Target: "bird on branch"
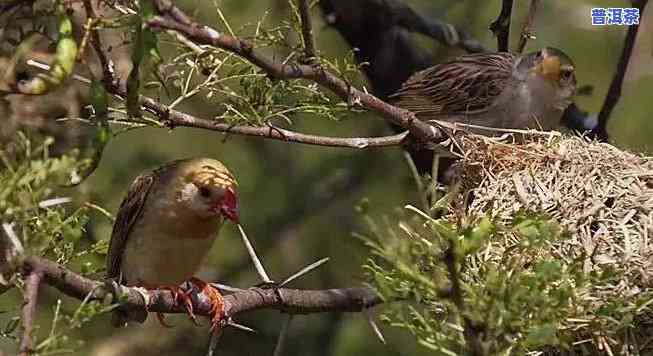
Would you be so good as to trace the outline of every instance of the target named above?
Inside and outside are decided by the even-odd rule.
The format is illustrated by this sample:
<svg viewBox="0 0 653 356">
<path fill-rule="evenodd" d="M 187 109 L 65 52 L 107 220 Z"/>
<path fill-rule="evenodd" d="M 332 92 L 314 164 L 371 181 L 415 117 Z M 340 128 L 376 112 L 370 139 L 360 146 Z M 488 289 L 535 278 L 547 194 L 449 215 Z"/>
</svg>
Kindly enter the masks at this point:
<svg viewBox="0 0 653 356">
<path fill-rule="evenodd" d="M 520 56 L 506 52 L 473 54 L 464 55 L 447 62 L 439 64 L 416 73 L 407 80 L 397 92 L 389 96 L 391 103 L 413 112 L 422 120 L 439 120 L 500 129 L 524 129 L 553 130 L 560 127 L 563 113 L 571 103 L 576 90 L 575 68 L 571 59 L 559 49 L 546 47 L 538 51 Z M 474 128 L 469 131 L 483 134 L 494 134 L 486 130 Z"/>
<path fill-rule="evenodd" d="M 190 294 L 194 286 L 212 301 L 213 307 L 211 320 L 213 329 L 220 326 L 224 315 L 224 304 L 220 292 L 210 284 L 193 277 L 215 240 L 221 227 L 226 219 L 238 223 L 238 204 L 235 178 L 221 162 L 207 158 L 195 158 L 170 162 L 151 172 L 140 175 L 132 184 L 119 209 L 112 233 L 107 259 L 108 277 L 123 285 L 145 288 L 143 296 L 147 297 L 147 289 L 167 289 L 172 292 L 177 303 L 181 303 L 195 322 Z M 144 322 L 147 317 L 147 310 L 119 310 L 115 311 L 112 323 L 116 326 L 123 326 L 130 320 Z M 166 326 L 162 314 L 158 313 L 159 321 Z M 187 280 L 189 287 L 179 287 Z"/>
</svg>

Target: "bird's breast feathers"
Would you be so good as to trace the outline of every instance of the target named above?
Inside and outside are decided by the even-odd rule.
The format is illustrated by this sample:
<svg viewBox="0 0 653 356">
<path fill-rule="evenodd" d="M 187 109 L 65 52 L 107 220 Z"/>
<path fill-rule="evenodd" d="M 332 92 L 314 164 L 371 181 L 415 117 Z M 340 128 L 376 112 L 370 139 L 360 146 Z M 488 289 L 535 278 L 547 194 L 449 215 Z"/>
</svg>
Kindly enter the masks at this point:
<svg viewBox="0 0 653 356">
<path fill-rule="evenodd" d="M 221 224 L 221 219 L 197 219 L 192 223 L 179 224 L 180 221 L 188 221 L 183 211 L 155 204 L 144 212 L 142 219 L 136 224 L 131 232 L 125 247 L 121 267 L 124 283 L 129 285 L 142 284 L 160 285 L 165 284 L 177 285 L 193 276 L 198 270 L 209 251 L 219 231 Z"/>
</svg>

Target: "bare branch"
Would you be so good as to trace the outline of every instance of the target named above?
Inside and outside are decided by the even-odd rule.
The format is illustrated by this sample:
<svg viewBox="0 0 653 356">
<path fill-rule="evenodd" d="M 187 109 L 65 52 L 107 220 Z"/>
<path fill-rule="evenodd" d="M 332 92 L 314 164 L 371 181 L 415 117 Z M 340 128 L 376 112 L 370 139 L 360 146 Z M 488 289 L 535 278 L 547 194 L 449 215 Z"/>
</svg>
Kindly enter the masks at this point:
<svg viewBox="0 0 653 356">
<path fill-rule="evenodd" d="M 312 24 L 310 15 L 310 11 L 309 0 L 298 0 L 299 4 L 299 11 L 301 19 L 302 35 L 304 46 L 305 60 L 309 62 L 316 57 L 316 52 L 314 40 L 313 35 Z"/>
<path fill-rule="evenodd" d="M 304 314 L 326 312 L 358 312 L 382 302 L 380 297 L 373 289 L 363 287 L 321 290 L 305 290 L 281 288 L 253 288 L 238 291 L 225 297 L 225 317 L 230 318 L 238 314 L 260 309 L 275 309 L 291 314 Z M 42 273 L 43 282 L 56 288 L 63 293 L 71 297 L 81 300 L 88 296 L 92 299 L 102 300 L 107 292 L 103 282 L 92 280 L 77 274 L 56 263 L 40 257 L 30 256 L 23 261 L 23 268 L 26 273 L 38 272 Z M 173 313 L 185 313 L 184 307 L 175 302 L 173 294 L 167 290 L 154 290 L 149 292 L 150 296 L 150 303 L 148 308 L 150 312 Z M 125 301 L 122 307 L 128 309 L 142 309 L 146 306 L 141 293 L 135 288 L 121 286 L 119 291 Z M 200 294 L 193 297 L 193 310 L 196 315 L 209 316 L 212 307 L 208 299 Z"/>
<path fill-rule="evenodd" d="M 639 24 L 628 27 L 623 49 L 618 63 L 617 68 L 600 112 L 598 116 L 598 122 L 597 126 L 592 132 L 599 140 L 608 142 L 609 138 L 607 127 L 611 114 L 618 102 L 620 98 L 624 79 L 632 53 L 639 28 Z M 632 5 L 639 9 L 640 19 L 643 14 L 648 0 L 635 0 Z"/>
<path fill-rule="evenodd" d="M 533 24 L 539 3 L 539 0 L 531 0 L 531 1 L 527 18 L 523 25 L 521 32 L 517 50 L 517 53 L 522 53 L 529 39 L 534 38 L 533 29 Z"/>
<path fill-rule="evenodd" d="M 92 19 L 89 30 L 91 37 L 91 43 L 97 55 L 101 65 L 103 74 L 103 80 L 106 87 L 115 87 L 117 84 L 111 62 L 107 57 L 102 47 L 101 41 L 98 30 L 95 27 L 95 21 L 99 18 L 94 9 L 91 0 L 83 0 L 84 9 L 88 18 Z"/>
<path fill-rule="evenodd" d="M 142 105 L 161 119 L 168 126 L 172 128 L 177 127 L 191 127 L 200 128 L 234 134 L 259 137 L 290 142 L 313 145 L 335 147 L 340 147 L 360 149 L 366 149 L 376 147 L 381 147 L 398 146 L 402 144 L 407 134 L 406 132 L 389 136 L 379 137 L 355 137 L 349 138 L 333 137 L 305 134 L 277 127 L 262 127 L 235 125 L 213 120 L 202 119 L 176 110 L 169 110 L 167 106 L 147 97 L 142 96 L 138 99 Z M 127 93 L 121 93 L 121 89 L 114 92 L 123 96 Z"/>
<path fill-rule="evenodd" d="M 158 10 L 165 16 L 157 16 L 147 21 L 148 25 L 154 29 L 176 30 L 196 43 L 215 46 L 231 52 L 238 55 L 267 72 L 271 77 L 279 79 L 297 79 L 301 78 L 311 80 L 329 89 L 346 101 L 352 103 L 361 105 L 376 112 L 389 121 L 406 129 L 418 140 L 422 142 L 439 142 L 446 138 L 446 134 L 438 128 L 419 120 L 412 112 L 392 106 L 372 95 L 354 88 L 346 82 L 318 65 L 287 64 L 275 61 L 256 51 L 251 43 L 229 35 L 221 33 L 212 28 L 192 22 L 186 23 L 175 20 L 175 16 L 182 12 L 167 0 L 154 0 Z"/>
<path fill-rule="evenodd" d="M 252 136 L 297 143 L 322 146 L 361 149 L 398 146 L 403 144 L 408 133 L 405 132 L 393 135 L 378 137 L 353 137 L 349 138 L 339 137 L 333 137 L 305 134 L 277 127 L 265 127 L 233 125 L 218 121 L 199 118 L 173 109 L 151 98 L 144 96 L 139 96 L 139 104 L 158 118 L 161 123 L 166 125 L 170 128 L 179 127 L 191 127 L 247 136 Z M 116 85 L 108 86 L 106 91 L 123 99 L 128 95 L 125 90 Z M 39 62 L 28 61 L 29 64 L 48 70 L 49 66 Z M 91 83 L 89 79 L 73 74 L 73 78 L 87 84 Z"/>
<path fill-rule="evenodd" d="M 497 19 L 493 22 L 491 24 L 489 28 L 497 38 L 497 52 L 507 52 L 509 45 L 509 39 L 510 27 L 513 4 L 513 0 L 502 0 L 502 6 L 501 11 Z"/>
<path fill-rule="evenodd" d="M 31 354 L 33 350 L 33 330 L 38 297 L 39 286 L 40 286 L 43 275 L 44 274 L 37 269 L 30 271 L 25 278 L 24 303 L 22 311 L 22 318 L 23 332 L 19 349 L 19 356 L 26 356 Z"/>
</svg>

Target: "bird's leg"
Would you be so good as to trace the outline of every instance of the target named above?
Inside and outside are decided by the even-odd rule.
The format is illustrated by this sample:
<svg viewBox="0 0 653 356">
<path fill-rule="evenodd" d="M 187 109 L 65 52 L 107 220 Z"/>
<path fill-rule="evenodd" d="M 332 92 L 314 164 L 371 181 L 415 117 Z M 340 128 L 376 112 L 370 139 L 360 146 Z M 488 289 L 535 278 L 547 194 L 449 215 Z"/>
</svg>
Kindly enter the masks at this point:
<svg viewBox="0 0 653 356">
<path fill-rule="evenodd" d="M 197 278 L 193 277 L 188 282 L 192 284 L 197 287 L 199 291 L 205 295 L 211 302 L 211 309 L 210 313 L 211 321 L 211 332 L 215 331 L 222 327 L 224 319 L 224 300 L 221 294 L 217 288 L 208 283 L 201 280 Z"/>
<path fill-rule="evenodd" d="M 177 305 L 183 305 L 186 311 L 189 315 L 192 321 L 198 326 L 198 323 L 194 314 L 192 301 L 189 295 L 190 295 L 192 288 L 186 290 L 180 286 L 174 285 L 154 285 L 142 282 L 138 285 L 149 290 L 167 290 L 171 292 L 174 300 Z M 157 312 L 157 318 L 162 326 L 169 328 L 173 326 L 165 322 L 165 316 L 162 312 Z M 149 313 L 149 306 L 146 302 L 145 310 Z"/>
<path fill-rule="evenodd" d="M 192 301 L 190 294 L 192 292 L 192 288 L 184 288 L 174 285 L 165 285 L 160 287 L 162 289 L 169 290 L 173 295 L 174 300 L 177 305 L 183 305 L 185 310 L 195 325 L 199 325 L 195 316 Z M 163 314 L 157 313 L 160 321 L 162 320 Z M 164 323 L 161 324 L 165 325 Z"/>
</svg>

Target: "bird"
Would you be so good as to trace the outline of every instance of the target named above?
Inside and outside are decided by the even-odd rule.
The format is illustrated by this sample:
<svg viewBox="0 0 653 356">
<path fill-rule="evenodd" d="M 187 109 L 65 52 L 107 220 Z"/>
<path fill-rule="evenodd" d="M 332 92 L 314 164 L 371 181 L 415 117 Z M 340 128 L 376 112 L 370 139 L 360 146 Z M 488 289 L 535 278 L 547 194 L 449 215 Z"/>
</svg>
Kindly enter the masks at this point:
<svg viewBox="0 0 653 356">
<path fill-rule="evenodd" d="M 110 241 L 106 262 L 107 276 L 122 285 L 148 289 L 167 289 L 173 292 L 176 303 L 183 303 L 189 315 L 195 321 L 188 290 L 181 289 L 180 285 L 187 281 L 204 293 L 212 303 L 211 319 L 212 327 L 218 327 L 224 315 L 222 296 L 216 288 L 194 276 L 215 240 L 221 227 L 227 220 L 239 223 L 237 183 L 233 175 L 220 161 L 209 158 L 189 158 L 170 162 L 137 177 L 131 185 L 119 208 Z M 132 310 L 128 311 L 116 309 L 111 323 L 116 327 L 124 326 L 130 320 L 145 322 L 148 310 Z M 160 323 L 166 326 L 162 314 L 157 313 Z"/>
<path fill-rule="evenodd" d="M 417 72 L 404 82 L 400 89 L 389 96 L 389 102 L 394 105 L 413 112 L 418 119 L 426 121 L 437 120 L 473 125 L 467 128 L 472 132 L 489 135 L 499 131 L 479 128 L 475 126 L 503 129 L 533 129 L 547 131 L 559 128 L 564 110 L 572 103 L 576 88 L 575 66 L 570 58 L 561 50 L 551 47 L 545 47 L 537 51 L 523 55 L 517 55 L 507 52 L 468 54 Z"/>
</svg>

